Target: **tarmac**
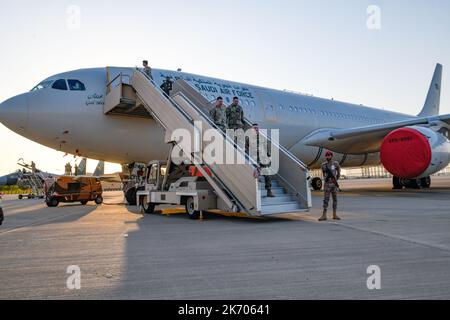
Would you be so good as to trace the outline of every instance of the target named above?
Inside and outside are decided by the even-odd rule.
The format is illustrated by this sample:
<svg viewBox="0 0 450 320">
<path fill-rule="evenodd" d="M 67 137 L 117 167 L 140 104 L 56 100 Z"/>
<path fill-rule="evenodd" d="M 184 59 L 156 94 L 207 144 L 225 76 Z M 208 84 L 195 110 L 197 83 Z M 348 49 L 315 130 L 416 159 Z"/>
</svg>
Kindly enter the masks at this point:
<svg viewBox="0 0 450 320">
<path fill-rule="evenodd" d="M 435 177 L 430 190 L 391 190 L 391 181 L 387 179 L 342 181 L 339 205 L 342 221 L 317 222 L 321 212 L 323 193 L 313 192 L 313 208 L 309 214 L 288 214 L 269 219 L 246 218 L 214 214 L 206 214 L 203 220 L 191 221 L 181 208 L 166 208 L 157 215 L 140 215 L 135 207 L 127 207 L 120 192 L 104 193 L 105 204 L 101 206 L 72 204 L 64 204 L 57 208 L 49 208 L 40 200 L 16 200 L 7 195 L 3 201 L 5 220 L 0 229 L 0 299 L 193 299 L 197 300 L 222 299 L 228 300 L 255 299 L 450 299 L 450 177 Z M 369 289 L 367 283 L 370 276 L 367 271 L 370 266 L 379 266 L 381 289 Z M 80 271 L 80 289 L 73 289 L 74 280 L 70 266 L 77 266 Z"/>
</svg>

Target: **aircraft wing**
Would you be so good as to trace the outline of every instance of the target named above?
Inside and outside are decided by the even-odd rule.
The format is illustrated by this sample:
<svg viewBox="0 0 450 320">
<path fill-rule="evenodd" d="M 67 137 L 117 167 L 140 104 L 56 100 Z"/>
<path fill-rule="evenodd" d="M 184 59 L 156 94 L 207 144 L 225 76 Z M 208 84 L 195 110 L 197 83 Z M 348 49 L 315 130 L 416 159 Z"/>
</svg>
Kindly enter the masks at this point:
<svg viewBox="0 0 450 320">
<path fill-rule="evenodd" d="M 322 147 L 337 152 L 347 154 L 362 154 L 379 152 L 383 140 L 386 135 L 392 131 L 399 128 L 416 125 L 429 126 L 441 121 L 450 124 L 450 114 L 444 115 L 421 117 L 417 117 L 405 120 L 367 126 L 342 129 L 321 129 L 314 132 L 302 139 L 301 143 L 311 146 Z"/>
</svg>

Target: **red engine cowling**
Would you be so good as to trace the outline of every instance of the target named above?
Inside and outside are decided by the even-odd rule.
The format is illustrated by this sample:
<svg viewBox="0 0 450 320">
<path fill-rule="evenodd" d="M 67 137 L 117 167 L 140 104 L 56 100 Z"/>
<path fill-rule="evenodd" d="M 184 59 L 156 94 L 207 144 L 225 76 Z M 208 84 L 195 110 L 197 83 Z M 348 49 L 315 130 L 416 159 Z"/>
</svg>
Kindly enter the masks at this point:
<svg viewBox="0 0 450 320">
<path fill-rule="evenodd" d="M 428 128 L 420 127 L 404 127 L 396 130 L 388 134 L 385 138 L 381 146 L 380 155 L 381 161 L 385 168 L 396 177 L 410 179 L 418 178 L 428 176 L 446 167 L 449 162 L 450 148 L 449 141 L 442 135 Z"/>
</svg>

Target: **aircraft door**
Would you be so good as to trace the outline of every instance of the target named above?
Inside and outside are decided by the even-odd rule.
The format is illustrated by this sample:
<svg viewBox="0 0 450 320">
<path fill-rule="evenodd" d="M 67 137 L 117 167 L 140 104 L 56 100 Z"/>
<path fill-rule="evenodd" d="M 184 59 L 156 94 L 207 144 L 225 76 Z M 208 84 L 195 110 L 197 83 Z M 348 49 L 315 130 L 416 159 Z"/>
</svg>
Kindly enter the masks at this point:
<svg viewBox="0 0 450 320">
<path fill-rule="evenodd" d="M 257 90 L 256 92 L 258 100 L 260 106 L 263 111 L 262 113 L 264 118 L 264 122 L 269 123 L 277 122 L 278 119 L 277 114 L 277 108 L 275 102 L 271 96 L 271 95 L 261 90 Z"/>
</svg>

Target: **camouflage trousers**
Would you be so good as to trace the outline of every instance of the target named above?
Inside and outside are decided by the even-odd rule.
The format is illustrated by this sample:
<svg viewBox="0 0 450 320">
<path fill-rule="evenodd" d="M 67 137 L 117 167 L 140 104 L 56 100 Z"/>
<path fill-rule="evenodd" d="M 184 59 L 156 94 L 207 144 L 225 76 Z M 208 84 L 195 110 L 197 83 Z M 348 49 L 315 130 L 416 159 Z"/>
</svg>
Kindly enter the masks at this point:
<svg viewBox="0 0 450 320">
<path fill-rule="evenodd" d="M 216 125 L 222 132 L 226 132 L 227 128 L 224 126 L 220 124 L 216 124 Z"/>
<path fill-rule="evenodd" d="M 268 190 L 272 189 L 272 177 L 268 175 L 266 175 L 264 176 L 265 184 L 265 189 Z"/>
<path fill-rule="evenodd" d="M 325 210 L 328 209 L 330 199 L 330 195 L 332 195 L 333 201 L 333 209 L 334 211 L 337 210 L 337 186 L 333 183 L 325 183 L 324 186 L 324 198 L 323 207 Z"/>
</svg>

